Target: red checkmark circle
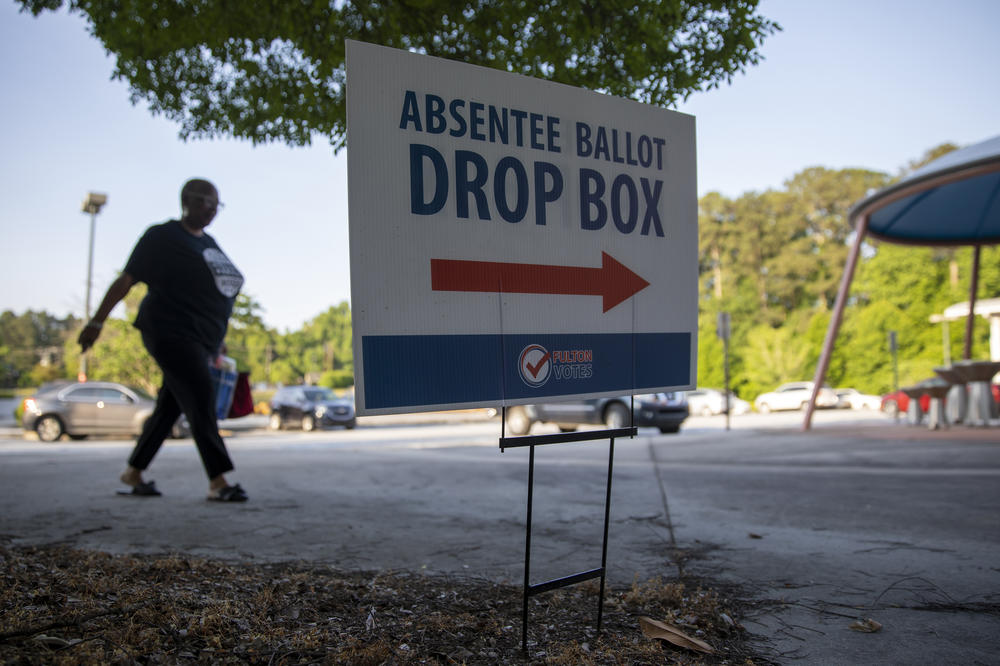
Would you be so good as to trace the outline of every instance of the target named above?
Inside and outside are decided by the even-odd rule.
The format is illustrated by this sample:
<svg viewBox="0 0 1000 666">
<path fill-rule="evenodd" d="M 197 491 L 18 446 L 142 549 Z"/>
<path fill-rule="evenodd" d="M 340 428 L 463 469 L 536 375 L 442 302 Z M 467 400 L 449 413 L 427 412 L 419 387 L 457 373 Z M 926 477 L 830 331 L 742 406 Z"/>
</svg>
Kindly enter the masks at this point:
<svg viewBox="0 0 1000 666">
<path fill-rule="evenodd" d="M 532 344 L 524 348 L 519 357 L 519 372 L 522 379 L 526 384 L 532 387 L 539 387 L 546 383 L 550 375 L 551 369 L 551 354 L 542 345 Z"/>
</svg>

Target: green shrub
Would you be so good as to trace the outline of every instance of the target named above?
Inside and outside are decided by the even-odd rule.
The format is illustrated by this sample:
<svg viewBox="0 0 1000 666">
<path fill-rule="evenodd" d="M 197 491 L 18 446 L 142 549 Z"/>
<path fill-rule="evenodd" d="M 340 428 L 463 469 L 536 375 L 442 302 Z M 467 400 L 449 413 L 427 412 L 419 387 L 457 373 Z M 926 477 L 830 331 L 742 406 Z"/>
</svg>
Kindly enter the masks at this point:
<svg viewBox="0 0 1000 666">
<path fill-rule="evenodd" d="M 256 390 L 255 388 L 252 392 L 252 397 L 255 404 L 263 402 L 269 403 L 276 392 L 276 389 L 270 389 Z"/>
<path fill-rule="evenodd" d="M 322 374 L 319 381 L 319 385 L 333 389 L 344 389 L 353 386 L 354 381 L 353 372 L 350 370 L 335 370 L 333 371 L 327 371 Z"/>
</svg>

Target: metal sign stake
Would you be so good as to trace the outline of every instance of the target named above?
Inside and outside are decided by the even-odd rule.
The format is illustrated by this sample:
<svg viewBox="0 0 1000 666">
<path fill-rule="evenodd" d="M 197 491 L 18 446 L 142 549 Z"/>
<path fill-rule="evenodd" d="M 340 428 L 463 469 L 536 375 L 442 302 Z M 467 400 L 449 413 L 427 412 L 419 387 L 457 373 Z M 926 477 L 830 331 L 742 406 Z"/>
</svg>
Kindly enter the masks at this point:
<svg viewBox="0 0 1000 666">
<path fill-rule="evenodd" d="M 502 424 L 502 434 L 499 444 L 502 453 L 506 448 L 529 447 L 528 493 L 527 499 L 524 576 L 522 618 L 522 650 L 527 652 L 528 604 L 532 596 L 596 578 L 600 578 L 600 587 L 598 605 L 597 632 L 601 633 L 603 618 L 603 603 L 606 581 L 611 492 L 613 471 L 615 437 L 635 437 L 638 429 L 633 426 L 615 429 L 530 436 L 504 437 L 505 428 Z M 601 440 L 610 439 L 604 519 L 601 567 L 536 584 L 530 583 L 530 568 L 533 500 L 535 447 L 550 444 Z"/>
</svg>

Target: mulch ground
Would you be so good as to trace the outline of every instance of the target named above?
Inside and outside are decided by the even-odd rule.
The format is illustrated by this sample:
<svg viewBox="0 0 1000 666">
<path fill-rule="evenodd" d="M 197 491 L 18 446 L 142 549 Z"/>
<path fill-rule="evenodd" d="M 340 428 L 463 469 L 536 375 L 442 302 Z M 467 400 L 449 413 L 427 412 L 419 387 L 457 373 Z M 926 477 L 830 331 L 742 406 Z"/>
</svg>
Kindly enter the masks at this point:
<svg viewBox="0 0 1000 666">
<path fill-rule="evenodd" d="M 311 663 L 334 664 L 761 664 L 740 621 L 740 604 L 689 580 L 649 580 L 605 592 L 603 632 L 595 633 L 598 581 L 591 581 L 531 598 L 528 651 L 521 652 L 521 586 L 478 579 L 405 572 L 346 572 L 311 563 L 249 564 L 178 556 L 118 556 L 58 547 L 0 548 L 0 662 L 7 664 L 300 664 Z M 714 652 L 709 655 L 643 635 L 638 621 L 642 615 L 672 626 L 684 635 L 707 643 Z"/>
</svg>

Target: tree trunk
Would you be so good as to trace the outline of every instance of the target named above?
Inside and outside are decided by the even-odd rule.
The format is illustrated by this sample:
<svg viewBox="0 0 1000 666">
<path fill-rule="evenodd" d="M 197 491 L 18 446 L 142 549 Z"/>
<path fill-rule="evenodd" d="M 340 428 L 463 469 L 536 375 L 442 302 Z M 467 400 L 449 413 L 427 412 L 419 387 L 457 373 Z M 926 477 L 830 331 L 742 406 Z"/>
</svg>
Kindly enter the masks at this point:
<svg viewBox="0 0 1000 666">
<path fill-rule="evenodd" d="M 716 298 L 721 300 L 723 296 L 722 274 L 721 263 L 721 255 L 718 246 L 713 246 L 711 253 L 713 264 L 714 294 Z"/>
</svg>

